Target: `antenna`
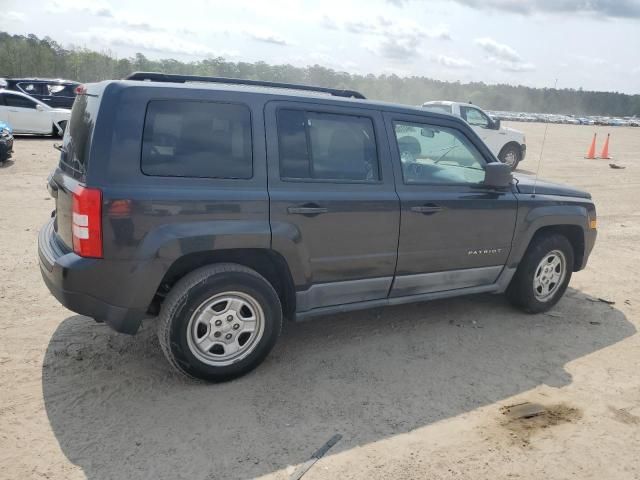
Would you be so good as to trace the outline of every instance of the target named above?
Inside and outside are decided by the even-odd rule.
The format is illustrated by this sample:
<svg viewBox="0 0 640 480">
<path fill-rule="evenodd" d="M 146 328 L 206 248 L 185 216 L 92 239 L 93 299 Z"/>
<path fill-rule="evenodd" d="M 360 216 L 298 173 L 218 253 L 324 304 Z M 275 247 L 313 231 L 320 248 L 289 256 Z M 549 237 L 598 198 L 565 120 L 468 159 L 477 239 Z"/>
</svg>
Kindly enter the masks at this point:
<svg viewBox="0 0 640 480">
<path fill-rule="evenodd" d="M 541 163 L 542 158 L 544 150 L 549 122 L 546 122 L 545 127 L 541 149 L 537 166 L 532 193 L 532 197 L 535 197 L 536 188 L 540 169 Z M 554 85 L 554 90 L 557 88 L 558 78 L 556 77 Z"/>
</svg>

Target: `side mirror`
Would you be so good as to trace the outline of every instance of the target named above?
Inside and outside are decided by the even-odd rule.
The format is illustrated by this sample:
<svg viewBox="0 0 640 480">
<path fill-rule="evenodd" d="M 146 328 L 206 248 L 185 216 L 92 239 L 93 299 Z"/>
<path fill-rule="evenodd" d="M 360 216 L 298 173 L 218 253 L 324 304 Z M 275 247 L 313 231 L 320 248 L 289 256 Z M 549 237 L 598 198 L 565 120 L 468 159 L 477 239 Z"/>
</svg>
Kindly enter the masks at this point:
<svg viewBox="0 0 640 480">
<path fill-rule="evenodd" d="M 45 110 L 43 106 L 40 104 L 36 104 L 36 110 L 39 111 L 43 111 Z"/>
<path fill-rule="evenodd" d="M 511 167 L 504 163 L 496 162 L 494 163 L 490 163 L 485 166 L 485 174 L 484 185 L 489 187 L 502 188 L 507 187 L 511 184 L 512 178 L 512 174 Z"/>
<path fill-rule="evenodd" d="M 492 119 L 491 129 L 498 130 L 501 128 L 501 123 L 500 119 Z"/>
<path fill-rule="evenodd" d="M 422 128 L 420 132 L 421 136 L 429 138 L 433 138 L 435 136 L 435 132 L 433 129 L 429 128 Z"/>
</svg>

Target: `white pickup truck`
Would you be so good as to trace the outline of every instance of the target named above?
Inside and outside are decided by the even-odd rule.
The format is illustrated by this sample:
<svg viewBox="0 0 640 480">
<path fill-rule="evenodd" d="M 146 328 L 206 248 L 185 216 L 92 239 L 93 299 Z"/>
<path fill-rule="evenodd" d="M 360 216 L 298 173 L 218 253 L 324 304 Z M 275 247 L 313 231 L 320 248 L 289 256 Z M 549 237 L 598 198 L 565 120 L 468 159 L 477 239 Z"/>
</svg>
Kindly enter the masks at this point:
<svg viewBox="0 0 640 480">
<path fill-rule="evenodd" d="M 495 120 L 480 108 L 472 104 L 449 101 L 430 101 L 423 104 L 424 108 L 438 112 L 442 112 L 458 116 L 467 121 L 478 134 L 493 153 L 497 156 L 499 160 L 511 166 L 512 170 L 516 168 L 519 162 L 525 158 L 526 150 L 526 145 L 524 133 L 520 131 L 506 127 L 501 127 L 499 119 Z"/>
</svg>

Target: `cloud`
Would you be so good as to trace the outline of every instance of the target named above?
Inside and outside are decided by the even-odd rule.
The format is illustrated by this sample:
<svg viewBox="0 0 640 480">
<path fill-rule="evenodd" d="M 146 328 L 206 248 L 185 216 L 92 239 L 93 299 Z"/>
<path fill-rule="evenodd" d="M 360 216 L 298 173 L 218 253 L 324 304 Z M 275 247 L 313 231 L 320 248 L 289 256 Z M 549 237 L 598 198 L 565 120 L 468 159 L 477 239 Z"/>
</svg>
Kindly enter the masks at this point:
<svg viewBox="0 0 640 480">
<path fill-rule="evenodd" d="M 220 56 L 227 56 L 227 52 L 215 51 L 205 45 L 185 40 L 176 35 L 163 32 L 132 31 L 128 29 L 95 27 L 83 32 L 74 34 L 79 38 L 97 45 L 104 45 L 108 47 L 126 47 L 146 52 L 154 52 L 166 55 L 178 54 L 197 57 Z"/>
<path fill-rule="evenodd" d="M 251 38 L 257 41 L 276 45 L 283 46 L 290 45 L 284 38 L 277 34 L 273 32 L 266 30 L 261 30 L 251 29 L 246 32 Z"/>
<path fill-rule="evenodd" d="M 371 23 L 360 21 L 355 22 L 350 20 L 349 22 L 345 22 L 344 26 L 347 31 L 351 33 L 358 34 L 364 34 L 362 33 L 371 34 L 377 34 L 381 33 L 380 25 L 377 23 Z"/>
<path fill-rule="evenodd" d="M 388 3 L 397 7 L 403 7 L 410 2 L 408 1 L 410 0 L 387 0 L 387 4 Z"/>
<path fill-rule="evenodd" d="M 433 61 L 447 68 L 456 69 L 467 69 L 472 67 L 472 63 L 465 59 L 461 58 L 452 57 L 444 55 L 438 55 L 433 57 Z"/>
<path fill-rule="evenodd" d="M 401 38 L 390 36 L 384 39 L 374 50 L 374 52 L 386 58 L 393 60 L 410 60 L 420 56 L 419 45 L 420 42 L 418 38 L 414 37 L 407 37 Z"/>
<path fill-rule="evenodd" d="M 423 40 L 430 39 L 450 40 L 449 26 L 443 24 L 431 26 L 426 28 L 411 20 L 392 21 L 381 16 L 374 18 L 353 20 L 349 19 L 342 21 L 325 15 L 322 23 L 325 28 L 342 29 L 351 34 L 368 37 L 365 47 L 374 54 L 382 57 L 397 61 L 409 60 L 421 56 L 420 47 Z"/>
<path fill-rule="evenodd" d="M 555 14 L 570 13 L 597 14 L 608 17 L 629 18 L 640 18 L 640 0 L 634 0 L 453 0 L 458 3 L 472 8 L 497 10 L 526 15 L 542 12 Z"/>
<path fill-rule="evenodd" d="M 591 66 L 601 66 L 607 63 L 605 59 L 597 57 L 594 57 L 582 55 L 574 55 L 573 57 L 577 60 L 583 64 Z"/>
<path fill-rule="evenodd" d="M 477 39 L 474 42 L 484 50 L 491 56 L 503 60 L 513 62 L 520 62 L 522 57 L 512 48 L 507 45 L 498 42 L 490 38 L 486 37 Z"/>
<path fill-rule="evenodd" d="M 5 13 L 5 17 L 7 21 L 14 22 L 24 22 L 26 18 L 26 16 L 24 13 L 15 11 L 9 11 Z"/>
<path fill-rule="evenodd" d="M 322 27 L 329 30 L 338 30 L 338 26 L 336 22 L 332 18 L 327 15 L 323 15 L 321 22 Z"/>
<path fill-rule="evenodd" d="M 62 13 L 70 11 L 78 11 L 99 17 L 110 18 L 114 17 L 113 9 L 109 3 L 104 0 L 52 0 L 45 8 L 46 13 Z"/>
<path fill-rule="evenodd" d="M 473 42 L 485 51 L 485 57 L 488 62 L 493 65 L 504 71 L 517 73 L 522 72 L 535 70 L 535 65 L 529 62 L 525 62 L 517 51 L 508 45 L 500 43 L 493 39 L 487 37 L 477 39 Z"/>
</svg>

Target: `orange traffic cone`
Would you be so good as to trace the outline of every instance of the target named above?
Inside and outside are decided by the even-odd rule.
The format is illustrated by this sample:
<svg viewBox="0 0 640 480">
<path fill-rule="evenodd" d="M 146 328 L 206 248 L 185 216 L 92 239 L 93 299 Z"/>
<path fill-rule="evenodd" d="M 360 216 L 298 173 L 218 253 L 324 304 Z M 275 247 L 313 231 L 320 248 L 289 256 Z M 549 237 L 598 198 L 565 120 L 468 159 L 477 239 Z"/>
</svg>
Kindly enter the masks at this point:
<svg viewBox="0 0 640 480">
<path fill-rule="evenodd" d="M 607 134 L 607 137 L 600 155 L 599 158 L 604 159 L 612 159 L 609 155 L 609 144 L 610 134 Z"/>
<path fill-rule="evenodd" d="M 587 159 L 595 159 L 596 138 L 597 134 L 595 132 L 593 138 L 593 139 L 585 157 Z"/>
</svg>

